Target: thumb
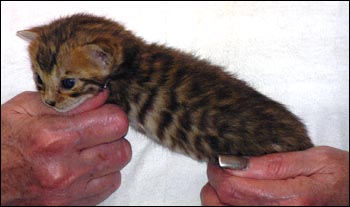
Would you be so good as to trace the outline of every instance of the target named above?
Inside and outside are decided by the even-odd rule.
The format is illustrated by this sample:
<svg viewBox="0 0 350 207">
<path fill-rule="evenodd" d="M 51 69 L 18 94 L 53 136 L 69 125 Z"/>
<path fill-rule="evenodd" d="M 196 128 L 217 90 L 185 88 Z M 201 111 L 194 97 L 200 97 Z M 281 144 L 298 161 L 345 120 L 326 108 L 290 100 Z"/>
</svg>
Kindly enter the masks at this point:
<svg viewBox="0 0 350 207">
<path fill-rule="evenodd" d="M 249 159 L 247 168 L 240 170 L 225 169 L 225 171 L 232 175 L 242 177 L 252 178 L 257 179 L 283 179 L 300 176 L 308 176 L 313 174 L 317 171 L 319 171 L 322 166 L 315 158 L 314 152 L 314 148 L 303 151 L 276 153 L 262 156 L 254 157 L 250 157 Z"/>
<path fill-rule="evenodd" d="M 31 116 L 54 115 L 71 115 L 76 114 L 95 109 L 99 107 L 104 104 L 107 99 L 109 94 L 109 90 L 104 90 L 95 96 L 86 100 L 86 101 L 76 108 L 71 111 L 64 113 L 59 112 L 50 107 L 43 104 L 40 98 L 40 94 L 37 92 L 24 92 L 16 96 L 2 106 L 2 111 L 10 113 L 18 114 L 26 114 Z"/>
<path fill-rule="evenodd" d="M 109 95 L 109 90 L 107 89 L 105 89 L 97 95 L 93 97 L 88 99 L 83 103 L 76 108 L 71 111 L 67 112 L 67 115 L 69 115 L 81 113 L 86 111 L 90 111 L 99 107 L 105 103 Z"/>
</svg>

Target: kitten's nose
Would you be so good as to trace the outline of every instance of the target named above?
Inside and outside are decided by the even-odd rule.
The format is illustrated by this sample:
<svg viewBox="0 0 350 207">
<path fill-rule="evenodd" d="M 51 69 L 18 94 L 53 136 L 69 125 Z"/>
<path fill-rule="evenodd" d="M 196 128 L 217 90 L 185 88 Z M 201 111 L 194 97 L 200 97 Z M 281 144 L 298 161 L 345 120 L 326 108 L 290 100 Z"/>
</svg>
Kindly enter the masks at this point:
<svg viewBox="0 0 350 207">
<path fill-rule="evenodd" d="M 51 106 L 55 106 L 56 102 L 51 100 L 45 100 L 45 103 Z"/>
</svg>

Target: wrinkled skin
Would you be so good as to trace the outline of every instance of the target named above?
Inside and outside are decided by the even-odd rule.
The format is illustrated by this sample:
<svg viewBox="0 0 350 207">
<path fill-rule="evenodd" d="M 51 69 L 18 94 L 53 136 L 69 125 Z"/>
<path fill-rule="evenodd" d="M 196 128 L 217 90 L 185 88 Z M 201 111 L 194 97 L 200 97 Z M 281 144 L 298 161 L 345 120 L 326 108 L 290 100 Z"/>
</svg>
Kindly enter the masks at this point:
<svg viewBox="0 0 350 207">
<path fill-rule="evenodd" d="M 1 205 L 95 205 L 101 202 L 120 186 L 121 178 L 120 170 L 131 160 L 131 148 L 129 142 L 123 138 L 128 128 L 128 119 L 122 110 L 114 105 L 102 105 L 108 97 L 108 91 L 103 91 L 97 96 L 87 101 L 71 112 L 63 114 L 57 112 L 41 103 L 39 94 L 34 92 L 24 92 L 1 106 Z"/>
<path fill-rule="evenodd" d="M 256 157 L 251 157 L 249 160 L 248 168 L 244 170 L 233 170 L 223 169 L 213 165 L 208 165 L 208 170 L 207 172 L 209 181 L 203 188 L 201 192 L 202 205 L 315 205 L 319 206 L 328 205 L 349 205 L 349 153 L 341 150 L 330 147 L 315 147 L 304 151 L 285 153 L 279 153 Z"/>
</svg>

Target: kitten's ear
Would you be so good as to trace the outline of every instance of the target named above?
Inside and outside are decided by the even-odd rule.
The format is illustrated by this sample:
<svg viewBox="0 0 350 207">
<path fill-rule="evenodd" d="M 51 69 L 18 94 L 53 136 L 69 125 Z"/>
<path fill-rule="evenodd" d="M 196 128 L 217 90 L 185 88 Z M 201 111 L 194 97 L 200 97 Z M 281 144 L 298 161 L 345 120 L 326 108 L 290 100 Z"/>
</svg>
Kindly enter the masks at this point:
<svg viewBox="0 0 350 207">
<path fill-rule="evenodd" d="M 95 44 L 91 44 L 83 46 L 83 50 L 87 53 L 90 58 L 91 58 L 98 64 L 104 68 L 107 68 L 113 64 L 113 59 L 112 55 L 111 55 L 102 49 L 102 48 Z"/>
<path fill-rule="evenodd" d="M 22 31 L 17 31 L 16 35 L 24 40 L 28 41 L 29 42 L 30 42 L 37 38 L 38 36 L 38 34 L 32 31 L 28 30 L 20 30 Z"/>
</svg>

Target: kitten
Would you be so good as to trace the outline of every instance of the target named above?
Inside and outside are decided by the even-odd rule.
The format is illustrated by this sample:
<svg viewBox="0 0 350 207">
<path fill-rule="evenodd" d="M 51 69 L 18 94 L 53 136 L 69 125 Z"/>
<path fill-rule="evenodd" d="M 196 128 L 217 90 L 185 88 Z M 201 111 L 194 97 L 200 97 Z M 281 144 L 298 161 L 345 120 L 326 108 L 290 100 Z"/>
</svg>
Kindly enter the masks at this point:
<svg viewBox="0 0 350 207">
<path fill-rule="evenodd" d="M 30 41 L 29 49 L 36 85 L 41 94 L 43 102 L 61 112 L 66 112 L 76 107 L 88 98 L 97 95 L 106 85 L 110 91 L 108 102 L 118 104 L 128 115 L 131 126 L 140 131 L 162 145 L 201 161 L 217 162 L 218 155 L 228 155 L 249 156 L 288 151 L 303 150 L 313 146 L 302 123 L 282 105 L 261 94 L 242 81 L 227 73 L 220 67 L 180 51 L 156 44 L 147 44 L 117 23 L 108 19 L 85 14 L 77 14 L 65 18 L 61 18 L 48 24 L 17 32 L 19 36 Z"/>
</svg>

